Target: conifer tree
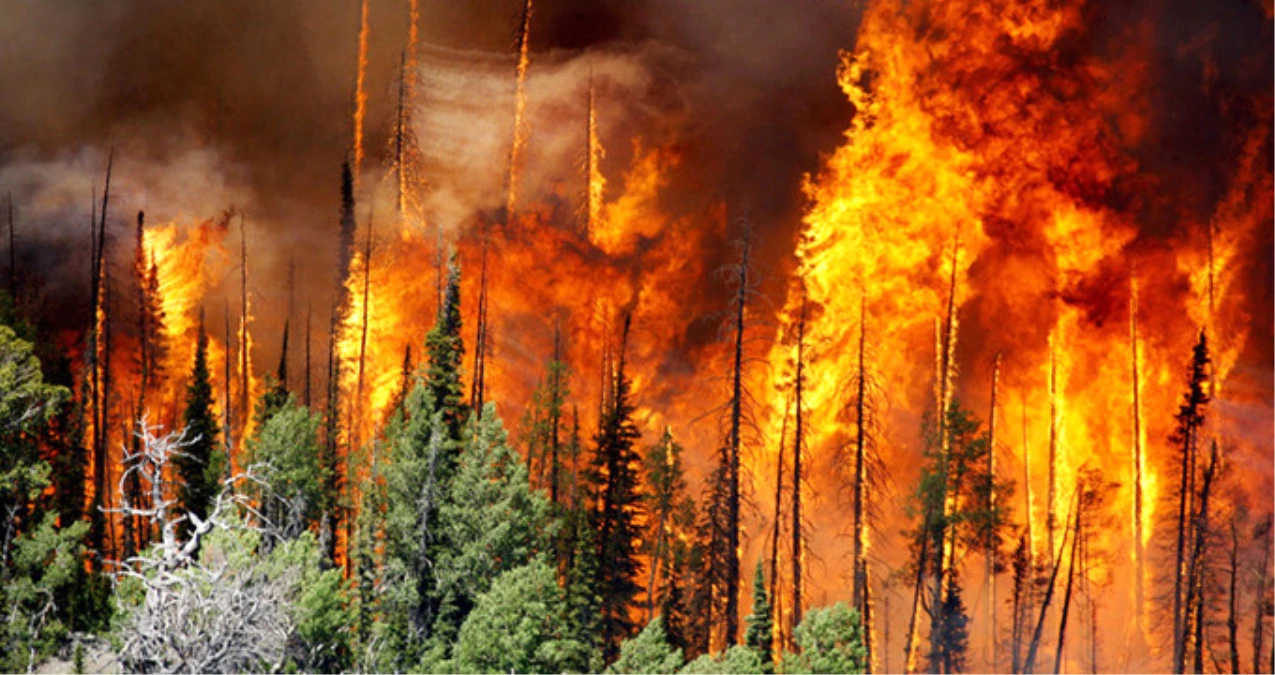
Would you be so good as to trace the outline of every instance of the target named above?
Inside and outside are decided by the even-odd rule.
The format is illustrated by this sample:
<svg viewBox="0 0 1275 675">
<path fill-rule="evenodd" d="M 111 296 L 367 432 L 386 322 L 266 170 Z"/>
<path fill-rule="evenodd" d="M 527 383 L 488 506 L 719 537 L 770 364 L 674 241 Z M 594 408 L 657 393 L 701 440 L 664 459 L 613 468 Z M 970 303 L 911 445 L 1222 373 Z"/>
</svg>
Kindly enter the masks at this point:
<svg viewBox="0 0 1275 675">
<path fill-rule="evenodd" d="M 581 664 L 580 672 L 599 672 L 601 668 L 601 595 L 598 589 L 598 565 L 596 536 L 590 525 L 587 505 L 582 501 L 568 512 L 565 524 L 566 538 L 570 543 L 570 551 L 563 582 L 565 599 L 565 622 L 568 633 L 588 649 L 589 656 L 586 663 Z"/>
<path fill-rule="evenodd" d="M 635 409 L 631 401 L 630 382 L 625 371 L 625 352 L 629 323 L 627 316 L 613 383 L 613 403 L 606 411 L 597 437 L 594 467 L 598 482 L 596 486 L 598 501 L 594 527 L 597 531 L 599 552 L 598 588 L 602 599 L 601 610 L 604 654 L 608 661 L 616 658 L 621 640 L 632 635 L 635 626 L 630 614 L 636 597 L 641 590 L 638 581 L 638 542 L 641 536 L 638 520 L 643 500 L 635 468 L 640 459 L 633 446 L 641 435 L 632 419 Z"/>
<path fill-rule="evenodd" d="M 175 461 L 180 481 L 178 499 L 181 510 L 203 520 L 207 515 L 207 509 L 217 490 L 224 465 L 218 442 L 218 426 L 213 411 L 213 394 L 207 359 L 207 336 L 201 319 L 197 340 L 195 358 L 187 391 L 184 421 L 192 442 Z M 185 525 L 188 532 L 192 524 L 188 521 Z"/>
<path fill-rule="evenodd" d="M 317 526 L 326 508 L 324 487 L 327 483 L 329 468 L 321 464 L 319 434 L 322 417 L 298 405 L 292 395 L 287 395 L 282 404 L 268 417 L 261 415 L 262 420 L 247 444 L 251 463 L 258 465 L 263 483 L 258 497 L 262 514 L 274 534 L 290 540 Z M 259 414 L 267 409 L 271 394 L 267 393 L 258 407 Z"/>
<path fill-rule="evenodd" d="M 673 532 L 674 521 L 685 498 L 686 483 L 681 460 L 682 448 L 674 439 L 671 429 L 666 430 L 659 442 L 649 448 L 643 459 L 645 478 L 649 491 L 647 497 L 650 533 L 646 540 L 646 554 L 650 557 L 647 591 L 647 618 L 653 618 L 659 592 L 657 585 L 661 571 L 667 572 L 671 556 L 671 540 L 676 538 Z"/>
<path fill-rule="evenodd" d="M 1193 348 L 1188 380 L 1188 389 L 1176 417 L 1177 426 L 1171 440 L 1179 448 L 1181 469 L 1177 486 L 1176 541 L 1173 569 L 1172 629 L 1173 633 L 1173 673 L 1183 673 L 1193 632 L 1190 603 L 1194 598 L 1190 591 L 1195 575 L 1195 561 L 1192 555 L 1199 520 L 1196 483 L 1199 458 L 1199 433 L 1205 422 L 1205 409 L 1210 400 L 1208 382 L 1211 361 L 1205 333 L 1201 330 L 1197 343 Z"/>
<path fill-rule="evenodd" d="M 390 456 L 384 475 L 386 489 L 385 544 L 387 591 L 381 599 L 384 608 L 382 629 L 388 648 L 389 668 L 404 670 L 416 665 L 437 612 L 436 585 L 432 562 L 443 544 L 439 537 L 438 512 L 447 487 L 440 478 L 440 456 L 456 452 L 440 415 L 436 411 L 425 384 L 418 382 L 404 404 L 404 415 L 393 417 L 386 433 Z"/>
<path fill-rule="evenodd" d="M 461 334 L 462 322 L 460 299 L 461 270 L 454 253 L 450 262 L 443 304 L 440 308 L 435 325 L 426 338 L 426 349 L 428 356 L 426 383 L 433 405 L 443 416 L 450 438 L 455 441 L 459 441 L 468 410 L 464 402 L 461 372 L 464 350 Z"/>
<path fill-rule="evenodd" d="M 529 487 L 524 466 L 509 445 L 505 430 L 492 402 L 483 416 L 473 420 L 466 430 L 455 475 L 450 479 L 446 496 L 439 506 L 438 523 L 444 544 L 431 560 L 440 606 L 437 621 L 432 628 L 436 637 L 452 642 L 479 595 L 487 591 L 498 575 L 531 561 L 535 554 L 548 548 L 541 537 L 548 523 L 549 505 L 543 494 Z"/>
<path fill-rule="evenodd" d="M 618 657 L 605 671 L 612 674 L 671 673 L 678 671 L 684 663 L 682 651 L 668 644 L 661 617 L 657 617 L 651 621 L 635 636 L 624 641 L 617 650 Z"/>
<path fill-rule="evenodd" d="M 922 478 L 915 497 L 914 512 L 922 515 L 912 535 L 913 556 L 909 564 L 918 579 L 922 572 L 937 578 L 936 593 L 930 601 L 930 648 L 926 671 L 939 673 L 963 668 L 968 644 L 967 611 L 961 595 L 959 572 L 951 562 L 972 551 L 994 555 L 1005 530 L 1005 513 L 998 505 L 1005 504 L 1010 483 L 996 483 L 987 472 L 988 435 L 980 431 L 980 422 L 954 402 L 948 408 L 940 434 L 929 433 L 926 465 L 922 467 Z M 944 547 L 951 547 L 947 554 L 943 554 Z M 989 499 L 989 491 L 997 495 Z"/>
<path fill-rule="evenodd" d="M 288 322 L 285 318 L 282 340 L 280 360 L 274 375 L 267 375 L 265 391 L 258 402 L 254 414 L 255 421 L 254 428 L 254 433 L 259 434 L 263 426 L 289 403 L 291 396 L 287 386 L 287 368 L 289 329 Z"/>
<path fill-rule="evenodd" d="M 746 645 L 757 652 L 760 658 L 764 673 L 773 673 L 773 621 L 771 607 L 766 588 L 762 561 L 758 559 L 753 584 L 753 603 L 752 612 L 747 618 Z"/>
</svg>

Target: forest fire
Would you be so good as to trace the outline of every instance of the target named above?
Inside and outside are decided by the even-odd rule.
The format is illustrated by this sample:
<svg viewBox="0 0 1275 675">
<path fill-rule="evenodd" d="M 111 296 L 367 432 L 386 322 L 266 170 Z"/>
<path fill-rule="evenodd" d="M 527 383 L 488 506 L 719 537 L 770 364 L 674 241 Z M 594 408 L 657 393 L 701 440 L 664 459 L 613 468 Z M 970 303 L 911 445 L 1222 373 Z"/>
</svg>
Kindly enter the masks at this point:
<svg viewBox="0 0 1275 675">
<path fill-rule="evenodd" d="M 293 662 L 299 669 L 599 670 L 659 614 L 668 643 L 723 670 L 746 669 L 727 648 L 743 644 L 781 672 L 822 672 L 798 625 L 842 603 L 854 612 L 856 651 L 837 667 L 865 672 L 1272 672 L 1273 320 L 1271 2 L 1222 10 L 1177 0 L 1108 2 L 874 0 L 818 18 L 782 8 L 765 31 L 714 2 L 696 11 L 653 0 L 643 10 L 599 9 L 607 29 L 578 26 L 576 2 L 511 0 L 495 19 L 409 0 L 355 0 L 323 20 L 285 1 L 260 20 L 298 32 L 297 44 L 247 46 L 312 59 L 291 103 L 249 63 L 202 42 L 187 55 L 214 84 L 171 83 L 149 113 L 124 110 L 103 84 L 100 122 L 36 133 L 42 121 L 0 105 L 18 135 L 0 135 L 0 186 L 9 192 L 7 293 L 1 310 L 72 403 L 0 437 L 58 469 L 43 490 L 65 531 L 85 520 L 86 574 L 141 577 L 165 534 L 161 505 L 193 515 L 171 530 L 196 542 L 233 516 L 281 542 L 307 541 L 351 614 L 339 661 Z M 596 643 L 564 663 L 467 661 L 465 632 L 508 575 L 547 562 L 549 584 Z M 174 10 L 120 39 L 121 55 L 153 33 L 199 21 Z M 14 497 L 9 533 L 30 536 L 43 505 Z M 124 668 L 161 668 L 127 646 L 117 655 Z M 83 197 L 92 197 L 90 247 L 82 242 Z M 13 23 L 69 20 L 24 8 Z M 490 570 L 469 559 L 466 536 L 480 542 Z M 339 35 L 343 60 L 312 56 Z M 213 14 L 215 31 L 238 36 L 235 20 Z M 202 441 L 219 455 L 190 464 Z"/>
</svg>

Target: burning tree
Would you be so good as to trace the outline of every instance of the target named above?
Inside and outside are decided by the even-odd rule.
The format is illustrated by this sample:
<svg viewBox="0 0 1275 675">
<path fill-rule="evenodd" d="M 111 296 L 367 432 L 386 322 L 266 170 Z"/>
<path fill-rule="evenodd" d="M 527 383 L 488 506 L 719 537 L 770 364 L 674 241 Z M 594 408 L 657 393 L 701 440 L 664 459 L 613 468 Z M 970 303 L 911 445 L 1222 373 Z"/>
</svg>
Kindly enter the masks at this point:
<svg viewBox="0 0 1275 675">
<path fill-rule="evenodd" d="M 931 619 L 927 670 L 931 672 L 958 672 L 963 669 L 967 648 L 967 617 L 960 586 L 960 562 L 966 553 L 977 552 L 995 556 L 1006 526 L 1005 513 L 998 505 L 1005 503 L 1011 488 L 1008 483 L 997 483 L 987 472 L 988 435 L 980 432 L 980 422 L 954 402 L 947 412 L 944 427 L 947 436 L 946 451 L 941 451 L 937 432 L 932 429 L 928 435 L 926 459 L 917 491 L 913 499 L 913 513 L 920 518 L 912 533 L 912 556 L 909 565 L 919 590 L 922 579 L 932 579 L 928 609 Z M 942 555 L 945 546 L 952 547 L 949 556 Z M 995 548 L 987 549 L 990 541 Z"/>
</svg>

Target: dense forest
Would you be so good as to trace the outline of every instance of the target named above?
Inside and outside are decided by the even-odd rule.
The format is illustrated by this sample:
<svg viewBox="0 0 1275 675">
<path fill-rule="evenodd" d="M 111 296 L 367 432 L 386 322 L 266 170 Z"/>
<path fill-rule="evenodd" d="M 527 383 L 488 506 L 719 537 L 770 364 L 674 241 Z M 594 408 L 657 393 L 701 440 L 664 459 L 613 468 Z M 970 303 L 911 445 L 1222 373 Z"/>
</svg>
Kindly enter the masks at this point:
<svg viewBox="0 0 1275 675">
<path fill-rule="evenodd" d="M 831 673 L 1089 672 L 1264 673 L 1275 671 L 1275 437 L 1271 3 L 1227 9 L 1174 0 L 1123 3 L 1016 0 L 997 13 L 975 2 L 879 0 L 837 8 L 649 0 L 632 6 L 524 0 L 452 9 L 417 0 L 127 2 L 95 18 L 22 1 L 0 8 L 0 38 L 19 57 L 0 62 L 0 205 L 0 670 L 7 672 L 392 672 Z"/>
</svg>

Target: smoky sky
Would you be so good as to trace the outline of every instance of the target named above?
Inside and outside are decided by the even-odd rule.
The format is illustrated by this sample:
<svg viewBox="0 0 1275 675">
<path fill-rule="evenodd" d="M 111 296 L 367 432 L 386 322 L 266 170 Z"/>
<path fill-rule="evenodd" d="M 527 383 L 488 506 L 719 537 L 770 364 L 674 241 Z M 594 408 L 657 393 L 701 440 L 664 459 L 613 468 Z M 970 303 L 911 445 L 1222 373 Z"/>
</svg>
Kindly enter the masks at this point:
<svg viewBox="0 0 1275 675">
<path fill-rule="evenodd" d="M 216 150 L 218 157 L 208 169 L 221 172 L 237 207 L 253 213 L 287 243 L 317 259 L 335 243 L 339 166 L 349 153 L 359 11 L 358 0 L 221 0 L 58 3 L 18 0 L 0 8 L 0 166 L 51 160 L 94 147 L 97 173 L 104 170 L 106 147 L 117 150 L 117 189 L 129 191 L 129 166 L 169 163 L 192 148 Z M 539 63 L 597 50 L 658 51 L 662 56 L 642 62 L 650 70 L 644 96 L 662 112 L 645 117 L 644 128 L 621 130 L 664 143 L 675 136 L 684 158 L 667 199 L 670 211 L 692 211 L 712 201 L 727 203 L 733 215 L 747 212 L 779 277 L 801 216 L 800 181 L 838 141 L 851 110 L 834 82 L 838 50 L 853 47 L 859 9 L 845 2 L 744 2 L 543 0 L 534 4 L 531 40 L 533 79 Z M 419 27 L 422 46 L 507 57 L 512 52 L 522 4 L 519 0 L 488 0 L 458 3 L 421 1 Z M 398 59 L 407 39 L 407 0 L 371 0 L 367 123 L 369 162 L 375 162 L 392 123 Z M 618 148 L 604 168 L 619 175 L 629 140 L 618 130 L 604 140 Z M 190 194 L 187 217 L 216 216 L 211 199 Z M 121 209 L 157 206 L 150 194 L 120 201 Z M 131 213 L 111 219 L 125 233 Z M 90 184 L 75 207 L 86 211 Z"/>
<path fill-rule="evenodd" d="M 192 205 L 184 215 L 202 218 L 234 203 L 262 222 L 268 236 L 308 261 L 335 260 L 339 170 L 349 153 L 359 0 L 132 0 L 69 3 L 11 0 L 0 7 L 0 167 L 58 161 L 101 172 L 106 148 L 115 146 L 120 164 L 123 215 L 112 226 L 125 233 L 133 208 L 156 207 L 161 191 Z M 642 54 L 643 85 L 607 105 L 651 107 L 646 115 L 610 125 L 608 172 L 613 184 L 624 169 L 625 148 L 633 135 L 675 144 L 684 157 L 662 199 L 670 213 L 695 212 L 712 202 L 724 203 L 732 221 L 746 213 L 760 239 L 761 263 L 779 294 L 805 206 L 800 184 L 840 142 L 854 112 L 834 80 L 840 50 L 852 50 L 863 6 L 851 1 L 541 0 L 534 4 L 531 41 L 533 79 L 539 65 L 594 52 Z M 1269 102 L 1271 20 L 1259 3 L 1172 2 L 1106 2 L 1085 4 L 1086 29 L 1058 47 L 1074 60 L 1116 53 L 1133 37 L 1147 42 L 1147 75 L 1153 82 L 1150 133 L 1129 151 L 1175 200 L 1137 202 L 1145 240 L 1176 237 L 1182 210 L 1207 214 L 1226 189 L 1227 166 L 1238 151 L 1236 130 L 1269 122 Z M 421 1 L 419 27 L 422 46 L 510 60 L 522 6 L 521 0 Z M 394 114 L 396 69 L 407 38 L 407 0 L 371 0 L 367 119 L 369 163 L 380 161 Z M 82 229 L 91 184 L 77 187 L 75 208 L 54 209 L 24 243 L 35 261 L 75 258 L 79 240 L 45 235 L 61 227 Z M 129 185 L 129 167 L 172 163 L 219 175 L 209 185 L 190 180 L 186 191 Z M 1268 255 L 1250 271 L 1261 302 L 1271 304 Z M 28 215 L 44 205 L 22 203 L 30 194 L 20 186 L 14 199 Z M 724 242 L 704 254 L 725 263 L 731 248 Z M 189 156 L 192 150 L 216 154 L 204 163 Z M 1261 331 L 1270 335 L 1270 312 L 1262 312 Z M 281 278 L 282 258 L 269 262 Z M 308 273 L 326 280 L 331 275 L 320 269 Z"/>
</svg>

